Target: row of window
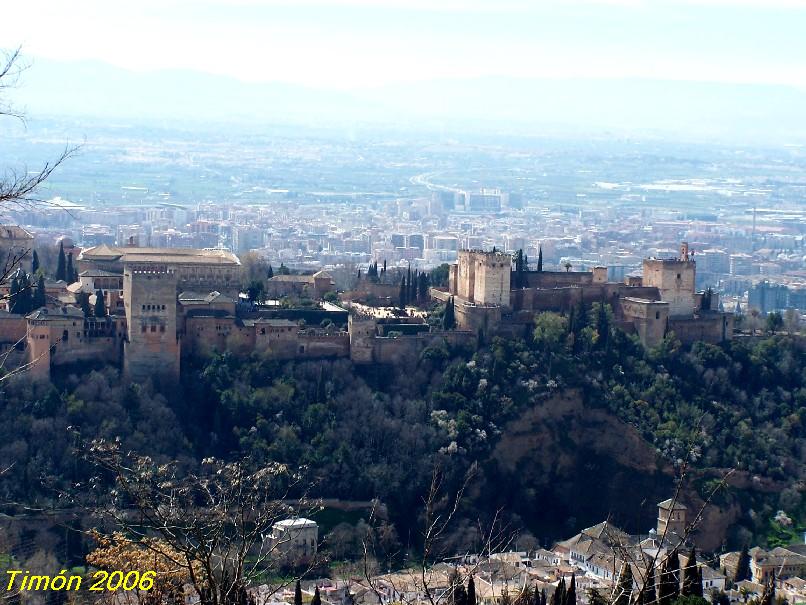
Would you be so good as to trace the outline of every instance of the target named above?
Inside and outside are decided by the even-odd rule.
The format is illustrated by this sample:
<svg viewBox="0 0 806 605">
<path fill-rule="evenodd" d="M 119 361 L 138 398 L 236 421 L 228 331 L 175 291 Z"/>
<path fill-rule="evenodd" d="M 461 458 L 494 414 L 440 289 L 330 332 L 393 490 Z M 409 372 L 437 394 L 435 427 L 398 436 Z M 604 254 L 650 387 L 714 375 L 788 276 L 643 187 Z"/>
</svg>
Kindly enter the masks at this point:
<svg viewBox="0 0 806 605">
<path fill-rule="evenodd" d="M 142 310 L 145 311 L 149 311 L 166 310 L 166 305 L 157 305 L 146 304 L 142 305 Z"/>
<path fill-rule="evenodd" d="M 148 326 L 142 324 L 141 329 L 141 333 L 146 333 L 147 331 Z M 150 332 L 154 333 L 158 330 L 156 330 L 157 326 L 155 325 L 151 325 L 150 328 Z M 165 328 L 164 324 L 159 326 L 159 330 L 162 334 L 163 333 L 165 332 Z"/>
</svg>

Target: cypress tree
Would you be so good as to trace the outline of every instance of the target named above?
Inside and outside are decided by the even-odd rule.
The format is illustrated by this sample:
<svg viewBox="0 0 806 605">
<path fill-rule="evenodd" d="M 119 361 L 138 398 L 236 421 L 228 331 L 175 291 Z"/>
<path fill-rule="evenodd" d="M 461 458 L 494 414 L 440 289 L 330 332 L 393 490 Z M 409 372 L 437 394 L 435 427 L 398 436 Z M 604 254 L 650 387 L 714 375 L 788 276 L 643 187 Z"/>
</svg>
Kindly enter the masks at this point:
<svg viewBox="0 0 806 605">
<path fill-rule="evenodd" d="M 450 297 L 446 305 L 445 311 L 443 317 L 443 330 L 452 330 L 456 324 L 455 317 L 454 302 L 454 298 Z"/>
<path fill-rule="evenodd" d="M 18 280 L 18 291 L 15 298 L 16 302 L 15 310 L 13 312 L 21 314 L 27 314 L 33 309 L 34 289 L 31 283 L 28 275 L 23 272 Z M 12 290 L 13 288 L 13 281 L 12 283 Z"/>
<path fill-rule="evenodd" d="M 56 279 L 66 281 L 66 258 L 64 252 L 63 240 L 62 242 L 60 242 L 56 275 Z"/>
<path fill-rule="evenodd" d="M 94 312 L 96 317 L 105 317 L 107 314 L 106 306 L 105 305 L 104 294 L 102 290 L 98 289 L 96 293 L 96 300 Z"/>
<path fill-rule="evenodd" d="M 630 605 L 633 588 L 633 576 L 631 566 L 625 562 L 622 566 L 613 601 L 613 605 Z"/>
<path fill-rule="evenodd" d="M 775 605 L 776 599 L 776 592 L 775 585 L 776 575 L 774 569 L 766 581 L 763 593 L 760 599 L 759 605 Z"/>
<path fill-rule="evenodd" d="M 540 272 L 544 271 L 543 270 L 543 260 L 542 245 L 540 245 L 538 251 L 537 271 Z"/>
<path fill-rule="evenodd" d="M 472 575 L 468 578 L 468 583 L 466 593 L 466 601 L 467 605 L 477 605 L 477 600 L 474 580 Z"/>
<path fill-rule="evenodd" d="M 37 273 L 40 267 L 40 263 L 37 251 L 33 249 L 32 256 L 32 273 L 35 274 Z"/>
<path fill-rule="evenodd" d="M 541 591 L 541 605 L 548 605 L 548 600 L 546 590 L 544 587 Z"/>
<path fill-rule="evenodd" d="M 597 345 L 602 349 L 607 349 L 609 344 L 610 329 L 609 318 L 608 318 L 606 306 L 603 300 L 600 304 L 597 319 L 597 326 L 596 326 L 598 337 Z"/>
<path fill-rule="evenodd" d="M 685 567 L 683 571 L 683 582 L 681 596 L 702 596 L 702 586 L 697 565 L 695 548 L 692 548 Z"/>
<path fill-rule="evenodd" d="M 89 301 L 89 294 L 85 292 L 79 292 L 77 296 L 77 301 L 84 314 L 85 317 L 89 317 L 91 314 L 91 307 Z"/>
<path fill-rule="evenodd" d="M 750 558 L 747 545 L 744 545 L 740 553 L 734 578 L 734 582 L 738 582 L 751 579 Z"/>
<path fill-rule="evenodd" d="M 311 604 L 309 605 L 321 605 L 321 598 L 318 586 L 316 586 L 313 598 L 312 597 Z"/>
<path fill-rule="evenodd" d="M 558 585 L 558 589 L 554 592 L 557 598 L 557 605 L 565 605 L 566 594 L 567 592 L 565 578 L 563 577 Z"/>
<path fill-rule="evenodd" d="M 655 605 L 656 597 L 657 599 L 655 584 L 655 578 L 654 567 L 650 564 L 644 584 L 641 588 L 641 592 L 639 594 L 638 601 L 639 605 Z"/>
<path fill-rule="evenodd" d="M 576 315 L 576 323 L 579 332 L 587 326 L 589 321 L 587 308 L 581 298 L 577 306 Z"/>
<path fill-rule="evenodd" d="M 10 288 L 10 313 L 21 313 L 20 298 L 19 294 L 20 290 L 20 285 L 18 280 L 16 276 L 12 280 Z"/>
<path fill-rule="evenodd" d="M 65 279 L 68 283 L 72 283 L 74 275 L 73 260 L 73 255 L 71 251 L 67 256 L 67 262 L 66 266 Z"/>
<path fill-rule="evenodd" d="M 565 598 L 565 605 L 576 605 L 576 592 L 575 573 L 572 574 L 570 582 Z"/>
<path fill-rule="evenodd" d="M 673 550 L 663 562 L 660 575 L 660 581 L 658 587 L 658 601 L 659 605 L 670 605 L 679 595 L 679 562 L 677 550 Z"/>
<path fill-rule="evenodd" d="M 267 272 L 267 279 L 270 279 L 274 277 L 274 275 L 273 268 L 271 264 L 269 264 Z"/>
<path fill-rule="evenodd" d="M 407 301 L 407 292 L 408 292 L 406 283 L 406 279 L 405 274 L 402 279 L 400 284 L 399 299 L 399 306 L 402 310 L 406 307 Z"/>
<path fill-rule="evenodd" d="M 427 272 L 421 272 L 418 277 L 418 299 L 424 301 L 428 299 L 429 279 Z"/>
<path fill-rule="evenodd" d="M 303 601 L 302 598 L 302 594 L 300 580 L 296 581 L 294 596 L 294 605 L 302 605 Z"/>
<path fill-rule="evenodd" d="M 46 306 L 46 290 L 44 276 L 40 273 L 38 280 L 37 286 L 34 294 L 33 303 L 33 309 L 38 309 L 42 307 Z"/>
</svg>

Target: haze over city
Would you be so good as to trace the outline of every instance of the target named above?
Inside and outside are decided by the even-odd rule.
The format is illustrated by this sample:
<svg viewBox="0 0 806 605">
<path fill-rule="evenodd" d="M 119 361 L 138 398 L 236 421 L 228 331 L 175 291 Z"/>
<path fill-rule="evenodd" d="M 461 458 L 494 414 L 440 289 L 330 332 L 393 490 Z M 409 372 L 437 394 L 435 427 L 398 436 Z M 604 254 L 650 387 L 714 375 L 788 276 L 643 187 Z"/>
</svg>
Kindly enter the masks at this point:
<svg viewBox="0 0 806 605">
<path fill-rule="evenodd" d="M 0 572 L 8 605 L 796 605 L 806 599 L 806 0 L 139 0 L 135 2 L 29 0 L 4 3 L 0 23 Z"/>
</svg>

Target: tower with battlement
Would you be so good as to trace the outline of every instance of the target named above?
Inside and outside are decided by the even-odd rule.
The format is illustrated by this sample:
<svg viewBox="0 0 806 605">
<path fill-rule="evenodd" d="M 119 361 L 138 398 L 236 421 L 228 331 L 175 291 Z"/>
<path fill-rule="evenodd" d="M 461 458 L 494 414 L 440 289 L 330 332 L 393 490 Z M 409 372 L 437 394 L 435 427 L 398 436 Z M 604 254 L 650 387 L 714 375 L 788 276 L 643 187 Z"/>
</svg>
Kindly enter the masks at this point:
<svg viewBox="0 0 806 605">
<path fill-rule="evenodd" d="M 510 301 L 511 255 L 498 252 L 488 252 L 477 250 L 463 250 L 459 252 L 457 267 L 451 274 L 451 292 L 464 301 L 481 305 L 495 305 L 508 308 Z"/>
<path fill-rule="evenodd" d="M 643 277 L 642 282 L 644 287 L 656 287 L 660 294 L 661 300 L 669 303 L 669 317 L 681 317 L 692 316 L 695 310 L 696 303 L 695 288 L 695 279 L 696 267 L 695 262 L 691 260 L 687 242 L 681 244 L 680 254 L 678 258 L 652 258 L 643 260 Z"/>
<path fill-rule="evenodd" d="M 177 331 L 177 273 L 171 266 L 148 263 L 127 263 L 124 267 L 124 303 L 127 322 L 127 336 L 124 347 L 124 374 L 128 380 L 141 381 L 154 377 L 166 380 L 178 380 L 180 367 L 180 348 Z"/>
</svg>

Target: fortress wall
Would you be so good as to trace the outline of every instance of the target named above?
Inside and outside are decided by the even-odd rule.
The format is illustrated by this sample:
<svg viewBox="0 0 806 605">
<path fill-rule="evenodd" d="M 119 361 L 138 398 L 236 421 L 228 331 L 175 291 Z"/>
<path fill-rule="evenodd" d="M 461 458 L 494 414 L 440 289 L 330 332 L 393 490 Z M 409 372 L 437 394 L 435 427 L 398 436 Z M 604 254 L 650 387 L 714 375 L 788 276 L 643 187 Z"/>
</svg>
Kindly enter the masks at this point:
<svg viewBox="0 0 806 605">
<path fill-rule="evenodd" d="M 12 345 L 21 339 L 25 338 L 27 331 L 27 323 L 24 315 L 5 313 L 0 315 L 0 344 L 5 344 Z"/>
<path fill-rule="evenodd" d="M 696 317 L 686 318 L 669 318 L 668 329 L 674 333 L 681 342 L 688 344 L 701 340 L 710 343 L 718 343 L 732 338 L 733 328 L 733 315 L 725 313 L 714 312 L 710 313 L 703 313 Z"/>
<path fill-rule="evenodd" d="M 533 271 L 528 271 L 525 273 L 526 283 L 528 288 L 544 288 L 548 289 L 553 288 L 577 286 L 590 285 L 593 281 L 593 274 L 590 272 L 564 272 L 545 271 L 541 272 Z"/>
<path fill-rule="evenodd" d="M 350 341 L 349 334 L 345 333 L 340 333 L 329 335 L 315 335 L 299 334 L 298 347 L 296 354 L 296 358 L 305 359 L 331 357 L 350 357 Z"/>
<path fill-rule="evenodd" d="M 429 346 L 436 346 L 443 343 L 453 346 L 459 346 L 475 344 L 476 336 L 473 332 L 459 331 L 448 331 L 444 332 L 436 332 L 425 334 L 419 334 L 415 336 L 403 336 L 395 338 L 373 338 L 373 362 L 387 364 L 398 364 L 404 361 L 418 356 L 422 350 Z"/>
<path fill-rule="evenodd" d="M 79 361 L 95 361 L 102 360 L 117 363 L 119 359 L 119 350 L 117 338 L 111 337 L 94 337 L 83 339 L 79 344 L 71 344 L 69 338 L 67 343 L 61 342 L 55 344 L 51 354 L 51 365 L 55 366 L 73 363 Z"/>
<path fill-rule="evenodd" d="M 481 333 L 488 334 L 497 329 L 501 322 L 502 312 L 501 308 L 496 306 L 492 307 L 477 306 L 464 304 L 460 301 L 457 301 L 454 308 L 457 326 L 461 330 L 467 331 L 477 334 Z"/>
</svg>

